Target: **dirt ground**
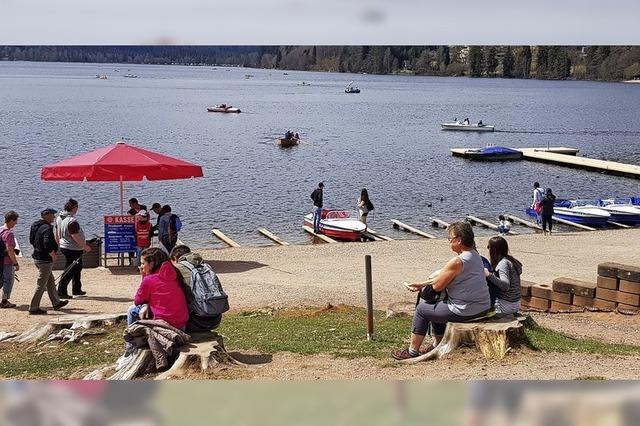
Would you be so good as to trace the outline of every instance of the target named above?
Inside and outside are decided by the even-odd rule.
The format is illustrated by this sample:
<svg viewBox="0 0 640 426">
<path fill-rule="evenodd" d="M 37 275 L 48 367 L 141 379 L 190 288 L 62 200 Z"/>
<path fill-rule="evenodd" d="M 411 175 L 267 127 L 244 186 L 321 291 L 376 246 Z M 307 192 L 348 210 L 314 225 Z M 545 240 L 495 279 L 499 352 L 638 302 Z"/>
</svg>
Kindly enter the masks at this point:
<svg viewBox="0 0 640 426">
<path fill-rule="evenodd" d="M 413 295 L 400 284 L 404 281 L 423 279 L 453 256 L 445 239 L 432 240 L 412 240 L 370 243 L 351 243 L 199 250 L 218 273 L 234 310 L 269 306 L 278 307 L 323 306 L 328 303 L 365 306 L 365 283 L 364 256 L 372 255 L 374 295 L 374 307 L 384 310 L 390 303 L 415 300 Z M 477 360 L 477 353 L 468 353 L 440 363 L 436 370 L 422 366 L 395 368 L 377 360 L 335 360 L 328 356 L 305 357 L 289 354 L 276 354 L 270 363 L 251 368 L 251 377 L 278 378 L 362 378 L 371 377 L 392 378 L 424 374 L 426 378 L 439 378 L 441 373 L 445 378 L 573 378 L 585 375 L 615 378 L 640 378 L 638 359 L 630 357 L 603 358 L 584 354 L 512 354 L 499 364 Z M 524 264 L 522 279 L 539 283 L 550 283 L 555 277 L 564 276 L 595 282 L 598 263 L 608 261 L 640 265 L 640 229 L 566 233 L 546 238 L 540 235 L 521 235 L 508 237 L 512 254 Z M 19 308 L 1 310 L 0 332 L 22 332 L 38 322 L 63 314 L 89 314 L 125 312 L 141 279 L 134 268 L 87 269 L 83 273 L 83 287 L 88 296 L 71 300 L 67 308 L 59 312 L 49 311 L 47 317 L 29 316 L 27 310 L 36 281 L 36 271 L 30 259 L 23 258 L 11 299 Z M 640 316 L 629 316 L 613 313 L 536 314 L 531 314 L 540 325 L 578 337 L 587 337 L 614 343 L 640 344 Z M 478 238 L 477 244 L 481 253 L 486 252 L 487 237 Z M 45 292 L 41 306 L 46 309 L 51 306 Z M 300 367 L 294 369 L 286 367 L 292 362 Z M 382 365 L 373 370 L 367 366 Z"/>
</svg>

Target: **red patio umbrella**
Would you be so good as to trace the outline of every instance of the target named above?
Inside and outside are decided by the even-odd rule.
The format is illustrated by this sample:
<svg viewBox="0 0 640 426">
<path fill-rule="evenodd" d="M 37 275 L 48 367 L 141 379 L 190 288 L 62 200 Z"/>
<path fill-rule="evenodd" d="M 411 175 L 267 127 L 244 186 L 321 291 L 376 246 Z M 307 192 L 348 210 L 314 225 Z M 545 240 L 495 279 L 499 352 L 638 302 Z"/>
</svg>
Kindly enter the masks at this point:
<svg viewBox="0 0 640 426">
<path fill-rule="evenodd" d="M 130 145 L 123 141 L 119 141 L 114 145 L 103 148 L 52 164 L 44 166 L 41 171 L 41 180 L 54 181 L 120 181 L 120 191 L 121 213 L 124 213 L 124 181 L 159 180 L 185 179 L 203 176 L 202 167 L 198 165 Z"/>
</svg>

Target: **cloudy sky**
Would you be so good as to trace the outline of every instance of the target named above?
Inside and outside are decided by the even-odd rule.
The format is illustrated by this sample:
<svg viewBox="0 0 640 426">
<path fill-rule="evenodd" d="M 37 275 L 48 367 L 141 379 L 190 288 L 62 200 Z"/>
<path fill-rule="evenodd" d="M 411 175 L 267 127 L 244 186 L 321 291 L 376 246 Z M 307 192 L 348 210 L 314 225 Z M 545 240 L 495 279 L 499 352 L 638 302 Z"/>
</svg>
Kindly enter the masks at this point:
<svg viewBox="0 0 640 426">
<path fill-rule="evenodd" d="M 412 0 L 234 0 L 230 2 L 215 0 L 44 0 L 0 0 L 0 44 L 205 44 L 209 45 L 294 44 L 389 44 L 393 45 L 460 44 L 640 44 L 640 3 L 636 0 L 545 0 L 527 1 L 485 0 L 422 1 Z"/>
</svg>

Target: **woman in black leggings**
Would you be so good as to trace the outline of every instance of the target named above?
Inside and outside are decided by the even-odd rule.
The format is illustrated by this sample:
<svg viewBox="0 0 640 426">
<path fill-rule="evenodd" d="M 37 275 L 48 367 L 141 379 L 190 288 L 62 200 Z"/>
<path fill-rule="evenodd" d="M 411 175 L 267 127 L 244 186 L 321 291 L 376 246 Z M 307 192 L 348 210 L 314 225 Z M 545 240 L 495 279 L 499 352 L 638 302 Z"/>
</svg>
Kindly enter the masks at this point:
<svg viewBox="0 0 640 426">
<path fill-rule="evenodd" d="M 541 213 L 543 232 L 544 235 L 548 234 L 546 230 L 548 224 L 549 232 L 548 230 L 550 236 L 552 232 L 552 217 L 554 213 L 554 206 L 556 197 L 552 192 L 551 188 L 547 188 L 545 195 L 542 200 L 541 203 L 542 208 Z"/>
</svg>

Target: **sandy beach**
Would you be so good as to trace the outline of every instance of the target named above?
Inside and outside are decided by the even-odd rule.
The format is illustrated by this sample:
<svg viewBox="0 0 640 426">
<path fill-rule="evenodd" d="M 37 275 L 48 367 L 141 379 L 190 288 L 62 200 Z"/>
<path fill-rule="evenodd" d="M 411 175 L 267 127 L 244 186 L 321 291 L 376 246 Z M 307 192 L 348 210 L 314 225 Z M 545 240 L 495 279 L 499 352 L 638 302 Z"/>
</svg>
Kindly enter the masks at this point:
<svg viewBox="0 0 640 426">
<path fill-rule="evenodd" d="M 277 307 L 322 306 L 328 303 L 365 306 L 365 285 L 364 256 L 372 255 L 374 296 L 374 307 L 384 309 L 393 302 L 414 300 L 414 295 L 401 286 L 401 282 L 423 279 L 453 256 L 446 239 L 432 240 L 413 240 L 367 243 L 348 243 L 199 250 L 219 274 L 234 310 L 268 306 Z M 512 254 L 524 264 L 522 279 L 539 283 L 550 283 L 556 277 L 565 276 L 595 282 L 598 263 L 608 261 L 632 264 L 640 264 L 640 249 L 637 242 L 640 237 L 640 229 L 559 234 L 547 238 L 540 235 L 521 235 L 508 237 Z M 11 300 L 18 305 L 17 309 L 3 310 L 0 319 L 0 331 L 21 332 L 38 322 L 64 314 L 88 314 L 125 312 L 137 288 L 140 278 L 134 268 L 87 269 L 83 270 L 83 287 L 88 296 L 71 300 L 67 308 L 57 313 L 50 309 L 50 303 L 45 292 L 42 307 L 50 311 L 46 317 L 28 315 L 26 311 L 35 285 L 36 271 L 30 258 L 23 258 Z M 486 254 L 487 237 L 476 239 L 480 252 Z M 625 321 L 637 321 L 637 317 L 625 317 Z M 640 335 L 635 340 L 640 345 Z"/>
</svg>

